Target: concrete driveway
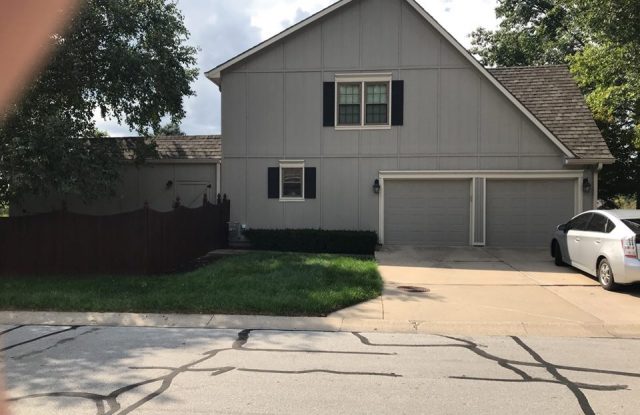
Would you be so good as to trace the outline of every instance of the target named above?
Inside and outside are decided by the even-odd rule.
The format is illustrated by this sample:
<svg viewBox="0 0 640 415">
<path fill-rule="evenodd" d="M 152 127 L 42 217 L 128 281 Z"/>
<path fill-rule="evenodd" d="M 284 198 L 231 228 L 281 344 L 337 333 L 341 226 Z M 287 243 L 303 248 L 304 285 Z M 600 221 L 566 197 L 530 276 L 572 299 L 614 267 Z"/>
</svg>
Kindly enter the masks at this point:
<svg viewBox="0 0 640 415">
<path fill-rule="evenodd" d="M 405 247 L 386 247 L 376 255 L 385 284 L 384 294 L 381 298 L 332 314 L 332 317 L 393 320 L 410 320 L 418 322 L 490 324 L 525 324 L 549 328 L 550 333 L 574 325 L 579 332 L 586 326 L 640 326 L 640 286 L 625 287 L 621 292 L 614 293 L 603 291 L 595 279 L 572 268 L 555 266 L 546 249 L 451 248 Z M 426 290 L 426 292 L 408 292 L 402 287 L 413 287 L 415 291 Z"/>
</svg>

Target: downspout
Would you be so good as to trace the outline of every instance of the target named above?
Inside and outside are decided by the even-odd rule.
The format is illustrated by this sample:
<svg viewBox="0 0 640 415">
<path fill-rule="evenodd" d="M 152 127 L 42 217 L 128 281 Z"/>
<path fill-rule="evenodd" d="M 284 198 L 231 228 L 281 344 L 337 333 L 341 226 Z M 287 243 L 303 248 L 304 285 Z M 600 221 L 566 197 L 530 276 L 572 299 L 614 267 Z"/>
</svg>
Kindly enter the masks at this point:
<svg viewBox="0 0 640 415">
<path fill-rule="evenodd" d="M 215 200 L 217 200 L 217 196 L 222 193 L 221 192 L 221 161 L 216 162 L 216 189 Z"/>
<path fill-rule="evenodd" d="M 599 173 L 603 168 L 603 163 L 598 163 L 597 167 L 594 171 L 594 175 L 593 178 L 594 182 L 593 191 L 593 209 L 597 209 L 598 208 L 599 192 Z"/>
</svg>

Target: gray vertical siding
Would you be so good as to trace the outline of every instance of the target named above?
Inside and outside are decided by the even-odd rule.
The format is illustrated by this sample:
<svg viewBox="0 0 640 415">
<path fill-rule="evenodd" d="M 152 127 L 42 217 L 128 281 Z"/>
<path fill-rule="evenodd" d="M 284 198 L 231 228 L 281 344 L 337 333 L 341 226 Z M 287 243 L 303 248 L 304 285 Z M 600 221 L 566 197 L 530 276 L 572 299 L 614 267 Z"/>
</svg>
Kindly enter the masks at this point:
<svg viewBox="0 0 640 415">
<path fill-rule="evenodd" d="M 109 215 L 128 212 L 141 209 L 146 201 L 152 209 L 163 212 L 171 210 L 177 197 L 181 198 L 182 204 L 189 207 L 196 207 L 201 205 L 202 197 L 207 185 L 211 185 L 211 189 L 206 189 L 208 197 L 215 198 L 216 186 L 216 163 L 158 163 L 150 162 L 137 167 L 133 163 L 124 165 L 120 168 L 121 180 L 114 191 L 114 196 L 85 203 L 80 197 L 72 196 L 64 198 L 58 195 L 40 196 L 28 196 L 11 204 L 11 214 L 16 216 L 28 214 L 43 213 L 61 209 L 64 200 L 69 211 L 76 213 L 94 215 Z M 172 186 L 167 187 L 168 181 L 172 181 Z"/>
<path fill-rule="evenodd" d="M 560 150 L 553 144 L 409 5 L 404 0 L 358 0 L 222 73 L 222 132 L 224 139 L 223 190 L 232 200 L 232 220 L 257 228 L 309 228 L 378 230 L 378 196 L 370 189 L 380 170 L 560 170 L 565 168 Z M 405 81 L 405 121 L 402 127 L 372 131 L 339 131 L 322 125 L 322 81 L 334 81 L 335 74 L 347 72 L 385 72 Z M 267 167 L 277 167 L 280 159 L 304 159 L 307 164 L 318 168 L 318 199 L 301 203 L 283 203 L 266 197 Z"/>
</svg>

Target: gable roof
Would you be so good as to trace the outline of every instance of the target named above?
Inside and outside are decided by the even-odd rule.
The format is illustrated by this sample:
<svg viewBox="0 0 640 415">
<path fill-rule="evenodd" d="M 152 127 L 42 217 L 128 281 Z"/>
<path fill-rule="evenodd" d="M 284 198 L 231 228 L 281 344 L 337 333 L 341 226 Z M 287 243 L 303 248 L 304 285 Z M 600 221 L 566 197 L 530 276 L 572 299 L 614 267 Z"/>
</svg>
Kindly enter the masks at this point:
<svg viewBox="0 0 640 415">
<path fill-rule="evenodd" d="M 569 123 L 549 122 L 556 127 L 556 132 L 565 131 L 563 135 L 568 141 L 566 143 L 550 130 L 550 128 L 513 94 L 506 84 L 510 84 L 512 88 L 518 89 L 516 85 L 504 79 L 505 84 L 501 83 L 461 44 L 420 5 L 414 0 L 404 0 L 410 5 L 466 59 L 474 67 L 511 102 L 550 140 L 559 148 L 566 157 L 567 162 L 584 160 L 608 163 L 613 162 L 613 158 L 606 147 L 601 135 L 597 139 L 590 127 L 594 122 L 591 114 L 589 111 L 589 119 L 585 120 L 587 125 L 581 127 L 577 124 L 581 117 L 586 117 L 582 108 L 573 107 L 575 117 L 570 118 L 575 122 L 569 132 L 563 128 L 569 128 Z M 340 0 L 335 3 L 267 40 L 234 57 L 205 73 L 210 80 L 220 86 L 220 81 L 223 71 L 257 53 L 354 1 L 355 0 Z M 580 133 L 580 128 L 590 129 L 589 143 L 583 145 L 581 138 L 576 135 Z M 571 88 L 566 88 L 565 92 L 576 98 Z M 580 94 L 581 101 L 585 108 L 584 99 Z M 530 105 L 536 108 L 531 99 L 529 99 Z M 546 115 L 542 108 L 539 113 Z M 596 150 L 593 154 L 589 149 Z"/>
<path fill-rule="evenodd" d="M 524 105 L 557 137 L 579 158 L 597 160 L 602 162 L 615 161 L 598 128 L 579 88 L 566 65 L 547 65 L 549 66 L 493 68 L 488 71 L 502 84 Z"/>
<path fill-rule="evenodd" d="M 155 138 L 156 148 L 156 155 L 150 159 L 152 160 L 220 160 L 222 156 L 221 136 L 217 135 L 199 135 L 195 136 L 160 136 Z M 133 160 L 135 143 L 141 137 L 121 137 L 116 140 L 122 140 L 124 158 L 127 160 Z"/>
</svg>

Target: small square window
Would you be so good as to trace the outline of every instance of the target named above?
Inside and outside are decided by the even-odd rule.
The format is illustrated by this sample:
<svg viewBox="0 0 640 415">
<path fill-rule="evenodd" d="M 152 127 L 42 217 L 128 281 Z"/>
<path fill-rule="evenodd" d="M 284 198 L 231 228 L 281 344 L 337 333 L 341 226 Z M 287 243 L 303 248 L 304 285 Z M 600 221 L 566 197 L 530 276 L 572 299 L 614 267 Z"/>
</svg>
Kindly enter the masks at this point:
<svg viewBox="0 0 640 415">
<path fill-rule="evenodd" d="M 299 201 L 304 200 L 304 163 L 286 163 L 284 162 L 280 164 L 280 199 L 284 201 Z"/>
</svg>

